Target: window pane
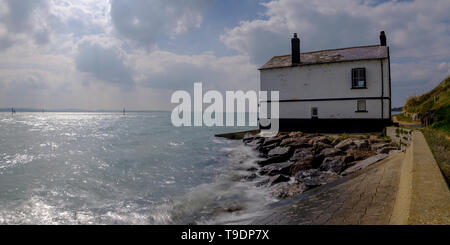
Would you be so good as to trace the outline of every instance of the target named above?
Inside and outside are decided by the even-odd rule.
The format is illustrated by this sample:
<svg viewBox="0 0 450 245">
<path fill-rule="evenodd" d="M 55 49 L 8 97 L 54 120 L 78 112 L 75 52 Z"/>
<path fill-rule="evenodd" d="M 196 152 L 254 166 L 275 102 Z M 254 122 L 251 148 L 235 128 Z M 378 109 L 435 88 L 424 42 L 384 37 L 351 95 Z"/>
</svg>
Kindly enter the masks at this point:
<svg viewBox="0 0 450 245">
<path fill-rule="evenodd" d="M 366 101 L 364 100 L 358 100 L 357 103 L 357 110 L 360 111 L 366 111 Z"/>
<path fill-rule="evenodd" d="M 366 79 L 365 68 L 353 68 L 352 71 L 352 86 L 355 87 L 366 87 Z"/>
</svg>

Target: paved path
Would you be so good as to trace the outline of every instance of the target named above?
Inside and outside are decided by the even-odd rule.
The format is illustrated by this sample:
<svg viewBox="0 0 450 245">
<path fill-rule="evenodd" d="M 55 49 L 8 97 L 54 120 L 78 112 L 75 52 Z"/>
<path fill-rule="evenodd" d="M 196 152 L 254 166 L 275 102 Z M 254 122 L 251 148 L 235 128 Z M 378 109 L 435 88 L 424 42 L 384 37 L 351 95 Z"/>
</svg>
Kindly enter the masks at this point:
<svg viewBox="0 0 450 245">
<path fill-rule="evenodd" d="M 408 224 L 450 224 L 450 193 L 446 183 L 422 133 L 418 132 L 413 132 L 413 160 L 414 164 L 412 170 L 411 203 Z"/>
<path fill-rule="evenodd" d="M 293 199 L 278 203 L 273 205 L 271 215 L 255 220 L 253 224 L 302 224 L 306 225 L 327 224 L 388 224 L 393 210 L 399 183 L 400 170 L 405 153 L 396 153 L 383 160 L 357 173 L 348 176 L 335 182 L 307 192 Z"/>
</svg>

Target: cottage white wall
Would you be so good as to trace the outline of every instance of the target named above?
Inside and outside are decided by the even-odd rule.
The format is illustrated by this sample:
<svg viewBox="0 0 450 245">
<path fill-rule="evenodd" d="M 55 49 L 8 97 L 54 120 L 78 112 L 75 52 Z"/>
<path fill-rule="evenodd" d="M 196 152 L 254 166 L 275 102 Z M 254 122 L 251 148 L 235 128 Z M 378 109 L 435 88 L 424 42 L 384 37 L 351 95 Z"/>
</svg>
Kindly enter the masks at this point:
<svg viewBox="0 0 450 245">
<path fill-rule="evenodd" d="M 261 70 L 261 91 L 280 91 L 280 100 L 330 99 L 352 98 L 365 97 L 390 97 L 389 90 L 389 70 L 388 59 L 381 60 L 370 60 L 313 65 Z M 381 118 L 381 99 L 371 100 L 367 99 L 366 102 L 367 113 L 356 112 L 356 100 L 344 100 L 293 102 L 280 102 L 280 118 L 311 118 L 311 107 L 317 107 L 319 112 L 319 118 Z M 352 89 L 351 72 L 352 68 L 362 68 L 366 68 L 366 81 L 367 89 Z M 384 118 L 389 118 L 389 100 L 385 99 L 383 103 Z M 383 84 L 385 88 L 382 92 L 382 74 L 384 78 Z"/>
<path fill-rule="evenodd" d="M 357 104 L 356 100 L 342 100 L 340 101 L 319 101 L 297 102 L 288 102 L 280 103 L 279 114 L 281 119 L 293 119 L 297 118 L 304 119 L 311 119 L 311 108 L 316 107 L 318 108 L 318 118 L 321 119 L 380 119 L 381 105 L 381 100 L 367 100 L 366 102 L 367 112 L 357 112 Z M 271 107 L 269 102 L 268 107 Z M 269 109 L 270 114 L 270 108 Z"/>
</svg>

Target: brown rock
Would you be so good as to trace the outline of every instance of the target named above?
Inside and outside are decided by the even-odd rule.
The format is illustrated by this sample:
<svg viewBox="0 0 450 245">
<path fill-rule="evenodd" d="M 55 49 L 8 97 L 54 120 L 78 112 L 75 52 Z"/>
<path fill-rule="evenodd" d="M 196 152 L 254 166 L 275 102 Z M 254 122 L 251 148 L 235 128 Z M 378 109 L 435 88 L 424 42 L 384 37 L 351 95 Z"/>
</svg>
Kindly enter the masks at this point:
<svg viewBox="0 0 450 245">
<path fill-rule="evenodd" d="M 375 143 L 377 144 L 372 144 L 371 147 L 372 150 L 375 151 L 379 150 L 379 149 L 389 146 L 389 144 L 385 143 Z"/>
<path fill-rule="evenodd" d="M 340 150 L 341 149 L 331 148 L 326 148 L 324 149 L 319 153 L 325 157 L 323 158 L 328 157 L 333 157 L 339 155 L 343 155 L 346 153 Z"/>
<path fill-rule="evenodd" d="M 354 145 L 353 140 L 349 138 L 350 139 L 346 139 L 342 141 L 335 145 L 335 148 L 342 150 L 346 150 L 350 148 L 350 147 Z"/>
<path fill-rule="evenodd" d="M 262 175 L 267 175 L 272 176 L 280 174 L 287 175 L 291 174 L 290 173 L 291 167 L 293 164 L 292 162 L 283 162 L 281 163 L 277 163 L 268 165 L 260 169 L 259 173 Z"/>
<path fill-rule="evenodd" d="M 279 145 L 279 142 L 280 144 L 282 140 L 288 137 L 288 135 L 278 135 L 278 136 L 267 138 L 265 138 L 265 140 L 263 144 L 263 146 L 271 145 L 274 144 Z"/>
<path fill-rule="evenodd" d="M 293 176 L 298 172 L 311 169 L 314 167 L 314 158 L 312 155 L 301 159 L 294 163 L 291 167 L 290 174 Z"/>
<path fill-rule="evenodd" d="M 268 158 L 257 162 L 258 165 L 262 166 L 266 166 L 270 164 L 279 163 L 287 161 L 289 159 L 289 155 L 275 155 L 277 156 L 270 157 Z"/>
<path fill-rule="evenodd" d="M 273 191 L 272 193 L 275 197 L 283 199 L 290 198 L 292 197 L 300 194 L 306 190 L 305 186 L 300 183 L 282 183 L 280 184 L 275 186 Z"/>
<path fill-rule="evenodd" d="M 388 154 L 390 151 L 397 150 L 399 149 L 396 147 L 390 146 L 388 146 L 377 150 L 377 153 L 380 154 Z"/>
<path fill-rule="evenodd" d="M 353 156 L 354 160 L 357 161 L 363 160 L 376 154 L 372 151 L 367 149 L 353 149 L 346 154 L 352 156 Z"/>
<path fill-rule="evenodd" d="M 307 157 L 311 156 L 312 157 L 314 152 L 312 148 L 299 148 L 294 151 L 293 156 L 289 160 L 295 162 L 304 158 Z"/>
<path fill-rule="evenodd" d="M 368 149 L 369 147 L 369 141 L 364 139 L 359 139 L 361 140 L 355 140 L 354 143 L 355 144 L 357 149 Z"/>
<path fill-rule="evenodd" d="M 310 188 L 322 185 L 330 182 L 335 180 L 340 177 L 339 176 L 333 173 L 327 172 L 322 172 L 316 169 L 310 169 L 312 170 L 301 171 L 297 173 L 295 177 L 296 181 L 297 181 L 303 184 L 308 188 Z"/>
<path fill-rule="evenodd" d="M 274 185 L 282 182 L 286 182 L 290 180 L 290 177 L 289 176 L 278 174 L 280 175 L 276 175 L 272 177 L 271 177 L 268 184 L 270 185 L 268 186 L 272 186 Z"/>
<path fill-rule="evenodd" d="M 292 151 L 291 147 L 277 147 L 271 150 L 267 153 L 268 157 L 278 156 L 283 155 L 291 155 Z"/>
<path fill-rule="evenodd" d="M 325 171 L 331 171 L 338 174 L 343 171 L 345 166 L 344 165 L 346 160 L 346 156 L 337 156 L 333 157 L 326 157 L 323 161 L 323 162 L 320 166 L 320 170 Z"/>
<path fill-rule="evenodd" d="M 332 148 L 334 147 L 330 144 L 328 144 L 318 141 L 313 144 L 313 148 L 314 152 L 318 154 L 324 149 L 328 148 Z"/>
<path fill-rule="evenodd" d="M 263 154 L 263 155 L 267 155 L 268 152 L 273 149 L 277 147 L 278 145 L 278 143 L 274 143 L 274 144 L 263 146 L 264 145 L 260 145 L 255 149 L 257 150 Z"/>
</svg>

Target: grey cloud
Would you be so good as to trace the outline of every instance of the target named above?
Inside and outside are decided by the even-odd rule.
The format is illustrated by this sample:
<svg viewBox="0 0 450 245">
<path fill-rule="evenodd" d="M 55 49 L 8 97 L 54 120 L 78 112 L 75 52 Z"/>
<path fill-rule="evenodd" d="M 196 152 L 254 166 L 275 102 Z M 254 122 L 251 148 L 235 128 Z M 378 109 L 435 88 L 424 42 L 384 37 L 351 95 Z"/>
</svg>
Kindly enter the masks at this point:
<svg viewBox="0 0 450 245">
<path fill-rule="evenodd" d="M 2 8 L 8 10 L 4 14 L 0 16 L 0 24 L 4 24 L 7 30 L 7 34 L 0 39 L 0 49 L 5 49 L 11 46 L 15 43 L 22 40 L 14 37 L 15 34 L 31 34 L 30 37 L 38 44 L 45 44 L 49 42 L 50 38 L 50 33 L 48 29 L 41 27 L 45 26 L 45 23 L 39 23 L 34 20 L 33 17 L 38 12 L 41 14 L 48 15 L 48 6 L 47 1 L 43 0 L 5 0 L 4 2 L 0 2 Z"/>
<path fill-rule="evenodd" d="M 368 5 L 368 1 L 350 0 L 344 0 L 337 2 L 322 0 L 311 1 L 305 0 L 280 0 L 263 3 L 267 10 L 262 17 L 255 20 L 242 22 L 222 35 L 221 39 L 228 47 L 248 56 L 257 64 L 262 64 L 275 55 L 290 54 L 290 38 L 293 32 L 299 32 L 302 52 L 351 46 L 378 44 L 378 33 L 382 30 L 386 31 L 391 53 L 392 73 L 393 102 L 394 106 L 402 105 L 407 97 L 415 93 L 419 94 L 435 86 L 449 74 L 450 70 L 446 64 L 449 62 L 450 50 L 448 43 L 450 43 L 449 14 L 450 4 L 449 0 L 435 0 L 432 5 L 426 1 L 388 1 L 375 5 Z"/>
<path fill-rule="evenodd" d="M 168 72 L 166 71 L 154 74 L 152 74 L 142 85 L 157 89 L 178 90 L 192 90 L 194 82 L 199 82 L 201 81 L 206 83 L 213 82 L 211 79 L 214 79 L 214 75 L 219 77 L 220 75 L 209 70 L 210 69 L 198 67 L 194 65 L 184 64 L 175 65 L 169 66 L 167 70 L 174 72 Z"/>
<path fill-rule="evenodd" d="M 227 31 L 220 39 L 230 48 L 250 56 L 252 61 L 257 64 L 263 64 L 269 59 L 274 56 L 288 54 L 290 53 L 290 39 L 295 31 L 300 35 L 302 52 L 325 49 L 338 48 L 357 45 L 374 44 L 378 43 L 378 31 L 373 29 L 369 20 L 363 16 L 355 16 L 337 11 L 336 13 L 322 12 L 312 4 L 304 3 L 288 0 L 286 1 L 272 2 L 265 4 L 268 9 L 266 13 L 268 19 L 260 19 L 252 21 L 242 22 L 239 26 Z"/>
<path fill-rule="evenodd" d="M 30 30 L 32 27 L 30 21 L 30 17 L 33 10 L 42 5 L 46 5 L 46 2 L 42 0 L 5 0 L 9 8 L 9 14 L 7 17 L 6 21 L 8 25 L 10 30 L 16 32 L 22 32 Z"/>
<path fill-rule="evenodd" d="M 257 81 L 258 75 L 257 67 L 249 62 L 248 58 L 243 56 L 224 57 L 218 58 L 211 54 L 192 56 L 184 56 L 176 55 L 165 52 L 157 52 L 150 55 L 146 59 L 148 62 L 145 67 L 138 68 L 143 69 L 154 70 L 139 77 L 146 77 L 139 81 L 139 85 L 149 87 L 154 89 L 175 90 L 186 90 L 191 91 L 193 88 L 193 83 L 202 82 L 204 90 L 217 90 L 221 91 L 234 90 L 254 90 L 258 89 L 258 85 Z M 153 67 L 160 67 L 163 69 L 150 69 Z"/>
<path fill-rule="evenodd" d="M 176 35 L 190 30 L 199 26 L 202 20 L 202 12 L 212 0 L 182 0 L 178 1 L 156 0 L 137 0 L 132 2 L 121 0 L 111 0 L 111 17 L 113 25 L 119 34 L 124 37 L 132 40 L 144 46 L 148 46 L 154 42 L 155 38 L 160 35 L 166 37 L 172 37 Z"/>
<path fill-rule="evenodd" d="M 76 66 L 79 71 L 87 73 L 100 80 L 116 85 L 127 88 L 134 86 L 134 82 L 131 71 L 125 64 L 120 54 L 113 48 L 105 48 L 96 43 L 83 42 L 78 47 L 79 52 L 76 58 Z"/>
</svg>

